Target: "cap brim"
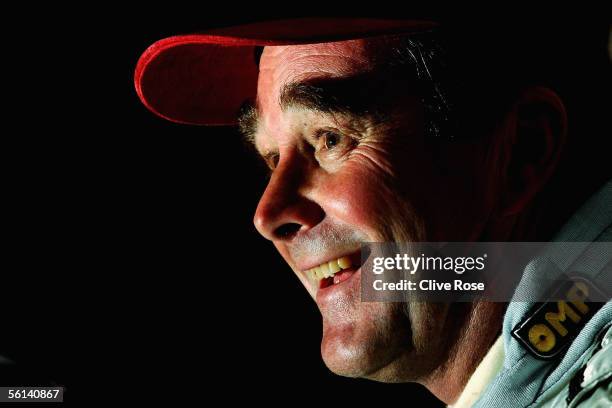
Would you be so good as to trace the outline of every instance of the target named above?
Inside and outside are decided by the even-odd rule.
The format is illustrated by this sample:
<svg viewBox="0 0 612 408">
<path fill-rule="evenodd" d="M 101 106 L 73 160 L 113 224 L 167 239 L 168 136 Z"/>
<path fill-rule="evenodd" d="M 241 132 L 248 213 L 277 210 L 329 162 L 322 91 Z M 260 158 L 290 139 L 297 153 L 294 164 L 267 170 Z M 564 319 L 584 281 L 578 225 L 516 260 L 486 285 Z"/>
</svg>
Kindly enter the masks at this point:
<svg viewBox="0 0 612 408">
<path fill-rule="evenodd" d="M 401 20 L 310 18 L 261 22 L 228 28 L 213 30 L 197 34 L 175 36 L 157 41 L 144 52 L 137 63 L 134 80 L 137 93 L 144 105 L 155 114 L 174 122 L 201 125 L 232 125 L 236 123 L 238 111 L 244 102 L 256 96 L 258 71 L 254 48 L 264 46 L 319 43 L 380 36 L 406 34 L 430 30 L 436 24 L 428 21 Z"/>
</svg>

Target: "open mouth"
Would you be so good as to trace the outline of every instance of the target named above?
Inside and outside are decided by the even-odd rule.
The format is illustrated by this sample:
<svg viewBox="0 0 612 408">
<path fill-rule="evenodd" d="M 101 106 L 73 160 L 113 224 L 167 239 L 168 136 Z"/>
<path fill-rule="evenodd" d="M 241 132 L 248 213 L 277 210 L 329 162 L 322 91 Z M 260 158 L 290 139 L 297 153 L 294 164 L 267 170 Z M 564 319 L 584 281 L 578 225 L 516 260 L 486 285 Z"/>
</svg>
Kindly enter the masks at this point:
<svg viewBox="0 0 612 408">
<path fill-rule="evenodd" d="M 353 254 L 344 256 L 321 264 L 305 271 L 308 278 L 317 285 L 318 289 L 322 289 L 334 285 L 340 284 L 348 279 L 358 270 L 361 265 L 361 254 L 358 252 Z"/>
</svg>

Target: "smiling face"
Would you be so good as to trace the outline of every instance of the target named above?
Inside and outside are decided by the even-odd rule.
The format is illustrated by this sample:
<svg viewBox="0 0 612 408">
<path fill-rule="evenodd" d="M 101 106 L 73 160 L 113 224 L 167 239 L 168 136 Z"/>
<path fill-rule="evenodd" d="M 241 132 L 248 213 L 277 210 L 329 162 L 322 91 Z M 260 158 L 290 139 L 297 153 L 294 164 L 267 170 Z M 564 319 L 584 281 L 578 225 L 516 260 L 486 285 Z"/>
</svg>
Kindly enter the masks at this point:
<svg viewBox="0 0 612 408">
<path fill-rule="evenodd" d="M 361 303 L 360 298 L 360 243 L 387 241 L 470 241 L 481 235 L 492 206 L 486 192 L 484 147 L 465 143 L 431 144 L 424 135 L 424 111 L 413 81 L 387 72 L 379 62 L 376 40 L 354 40 L 342 42 L 311 45 L 266 47 L 261 57 L 256 114 L 251 114 L 251 134 L 257 149 L 271 168 L 270 180 L 256 211 L 254 222 L 259 232 L 273 243 L 315 301 L 323 317 L 322 356 L 327 366 L 337 374 L 387 381 L 419 381 L 425 384 L 448 354 L 466 314 L 465 307 L 428 303 Z"/>
</svg>

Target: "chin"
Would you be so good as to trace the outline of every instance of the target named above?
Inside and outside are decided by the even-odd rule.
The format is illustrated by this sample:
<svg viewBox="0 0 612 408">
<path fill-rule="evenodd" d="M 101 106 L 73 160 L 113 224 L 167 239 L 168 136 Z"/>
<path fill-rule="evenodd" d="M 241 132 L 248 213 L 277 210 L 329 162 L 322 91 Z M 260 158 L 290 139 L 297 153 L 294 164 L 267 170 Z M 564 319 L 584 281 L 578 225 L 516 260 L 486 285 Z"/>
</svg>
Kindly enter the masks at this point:
<svg viewBox="0 0 612 408">
<path fill-rule="evenodd" d="M 323 360 L 328 369 L 337 375 L 353 378 L 363 378 L 367 377 L 371 370 L 368 365 L 364 360 L 368 360 L 360 357 L 363 353 L 359 348 L 342 342 L 337 340 L 329 340 L 324 336 L 321 346 L 321 352 Z"/>
<path fill-rule="evenodd" d="M 363 378 L 383 382 L 402 382 L 409 381 L 416 376 L 422 363 L 414 348 L 409 318 L 402 307 L 396 304 L 370 305 L 367 310 L 361 312 L 359 318 L 341 319 L 341 315 L 324 315 L 323 322 L 323 334 L 321 344 L 321 354 L 324 362 L 330 371 L 341 376 L 355 378 Z"/>
<path fill-rule="evenodd" d="M 344 330 L 324 330 L 321 346 L 321 352 L 323 360 L 328 369 L 334 373 L 341 376 L 353 378 L 365 378 L 380 381 L 387 381 L 382 371 L 386 371 L 384 368 L 394 361 L 394 354 L 392 349 L 377 346 L 367 339 L 351 336 L 349 330 Z"/>
</svg>

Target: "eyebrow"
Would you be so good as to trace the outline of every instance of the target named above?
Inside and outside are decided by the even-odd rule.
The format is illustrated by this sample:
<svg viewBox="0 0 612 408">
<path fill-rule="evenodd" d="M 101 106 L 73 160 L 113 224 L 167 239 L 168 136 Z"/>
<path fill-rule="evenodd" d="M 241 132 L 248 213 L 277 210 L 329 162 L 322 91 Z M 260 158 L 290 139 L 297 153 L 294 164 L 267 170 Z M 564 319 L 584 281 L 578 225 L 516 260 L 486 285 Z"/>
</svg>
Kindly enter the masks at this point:
<svg viewBox="0 0 612 408">
<path fill-rule="evenodd" d="M 290 83 L 284 86 L 281 92 L 279 100 L 280 104 L 282 110 L 287 110 L 293 107 L 299 107 L 324 113 L 336 113 L 352 115 L 362 115 L 366 113 L 374 107 L 370 92 L 366 91 L 367 84 L 363 80 L 355 78 L 344 78 L 342 79 L 328 79 L 315 81 Z"/>
<path fill-rule="evenodd" d="M 238 128 L 243 137 L 244 140 L 247 145 L 255 146 L 255 134 L 258 126 L 259 118 L 259 111 L 254 102 L 247 100 L 241 106 L 238 116 Z"/>
<path fill-rule="evenodd" d="M 326 114 L 339 114 L 354 118 L 367 118 L 379 121 L 385 119 L 384 110 L 393 99 L 385 90 L 387 89 L 381 81 L 380 77 L 376 80 L 370 73 L 357 76 L 340 78 L 329 78 L 289 83 L 284 86 L 280 92 L 279 101 L 280 106 L 283 111 L 296 107 Z M 250 101 L 245 103 L 241 109 L 238 120 L 239 128 L 246 142 L 254 146 L 259 117 L 259 110 L 257 104 Z"/>
</svg>

